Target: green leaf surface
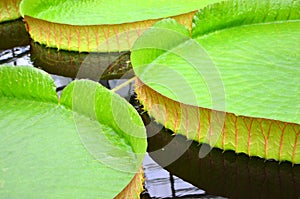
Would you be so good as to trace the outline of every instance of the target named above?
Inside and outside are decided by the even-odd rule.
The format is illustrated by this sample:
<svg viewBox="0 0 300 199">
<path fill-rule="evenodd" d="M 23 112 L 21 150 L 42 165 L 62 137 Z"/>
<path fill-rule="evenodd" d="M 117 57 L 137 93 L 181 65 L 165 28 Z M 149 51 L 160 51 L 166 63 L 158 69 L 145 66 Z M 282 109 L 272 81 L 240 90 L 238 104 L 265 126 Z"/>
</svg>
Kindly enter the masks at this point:
<svg viewBox="0 0 300 199">
<path fill-rule="evenodd" d="M 139 116 L 129 104 L 120 97 L 94 82 L 87 80 L 75 81 L 63 91 L 61 99 L 58 100 L 55 90 L 54 82 L 48 74 L 32 67 L 13 67 L 1 66 L 0 71 L 0 146 L 1 150 L 0 157 L 0 195 L 4 198 L 112 198 L 122 191 L 131 180 L 139 168 L 146 149 L 145 129 Z M 113 117 L 112 113 L 118 114 L 111 108 L 116 105 L 122 113 L 123 120 Z M 113 103 L 118 100 L 118 104 Z"/>
<path fill-rule="evenodd" d="M 238 116 L 244 116 L 269 119 L 300 124 L 300 106 L 299 102 L 300 84 L 300 45 L 296 45 L 300 42 L 300 0 L 275 0 L 252 1 L 235 0 L 207 6 L 199 11 L 194 18 L 192 37 L 184 31 L 182 26 L 173 20 L 166 20 L 159 22 L 138 39 L 132 51 L 132 63 L 137 76 L 147 85 L 164 96 L 184 104 L 188 104 L 211 109 L 233 113 Z"/>
<path fill-rule="evenodd" d="M 90 25 L 113 24 L 118 24 L 142 21 L 150 19 L 157 19 L 169 17 L 191 12 L 197 10 L 210 3 L 219 2 L 221 0 L 191 0 L 187 1 L 181 0 L 160 0 L 140 1 L 110 0 L 112 1 L 104 0 L 82 0 L 78 1 L 70 0 L 23 0 L 20 9 L 23 16 L 27 15 L 36 18 L 56 23 L 76 25 Z"/>
</svg>

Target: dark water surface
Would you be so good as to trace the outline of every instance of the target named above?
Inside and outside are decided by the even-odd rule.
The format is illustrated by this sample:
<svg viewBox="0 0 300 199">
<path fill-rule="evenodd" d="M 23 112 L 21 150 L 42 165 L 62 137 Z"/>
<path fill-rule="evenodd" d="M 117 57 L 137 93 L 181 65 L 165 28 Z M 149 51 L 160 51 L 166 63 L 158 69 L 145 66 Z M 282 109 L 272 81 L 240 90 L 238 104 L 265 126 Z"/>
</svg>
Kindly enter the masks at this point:
<svg viewBox="0 0 300 199">
<path fill-rule="evenodd" d="M 293 165 L 289 163 L 280 163 L 273 161 L 265 161 L 255 157 L 250 158 L 245 155 L 237 155 L 232 152 L 223 152 L 215 148 L 204 158 L 199 160 L 199 144 L 185 139 L 183 136 L 175 135 L 153 122 L 143 110 L 141 106 L 135 99 L 133 88 L 133 82 L 117 92 L 128 100 L 140 113 L 146 125 L 148 136 L 148 151 L 143 164 L 146 179 L 145 184 L 146 192 L 142 194 L 140 198 L 242 198 L 280 198 L 289 199 L 300 198 L 300 165 Z M 0 24 L 0 64 L 16 66 L 29 65 L 42 69 L 51 74 L 57 86 L 57 91 L 60 92 L 65 86 L 76 78 L 87 78 L 98 81 L 98 77 L 101 76 L 100 83 L 111 89 L 121 84 L 134 75 L 130 68 L 129 53 L 92 54 L 60 51 L 47 48 L 31 41 L 28 36 L 21 21 Z"/>
</svg>

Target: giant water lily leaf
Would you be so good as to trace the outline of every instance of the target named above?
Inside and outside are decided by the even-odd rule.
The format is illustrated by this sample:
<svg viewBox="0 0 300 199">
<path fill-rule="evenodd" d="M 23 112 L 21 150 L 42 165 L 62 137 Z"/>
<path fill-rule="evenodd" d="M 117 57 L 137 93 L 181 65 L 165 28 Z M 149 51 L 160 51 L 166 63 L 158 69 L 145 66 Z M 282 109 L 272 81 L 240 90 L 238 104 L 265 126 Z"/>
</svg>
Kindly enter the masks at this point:
<svg viewBox="0 0 300 199">
<path fill-rule="evenodd" d="M 201 1 L 195 0 L 186 1 L 180 0 L 173 0 L 169 1 L 163 0 L 156 0 L 139 2 L 135 1 L 115 0 L 112 1 L 94 0 L 75 1 L 71 0 L 62 1 L 42 0 L 23 0 L 21 4 L 21 13 L 29 25 L 29 32 L 34 40 L 52 47 L 69 50 L 82 51 L 118 51 L 129 50 L 136 39 L 143 31 L 159 19 L 169 17 L 173 17 L 181 23 L 191 27 L 192 17 L 196 10 L 210 3 L 219 2 L 221 0 L 215 0 L 211 1 L 205 0 Z"/>
<path fill-rule="evenodd" d="M 151 158 L 160 165 L 166 165 L 167 170 L 177 176 L 213 195 L 216 195 L 228 198 L 241 198 L 245 199 L 262 198 L 271 198 L 275 199 L 290 198 L 300 198 L 300 192 L 298 188 L 300 185 L 300 165 L 293 165 L 288 162 L 281 164 L 277 162 L 267 162 L 262 159 L 254 158 L 250 158 L 243 154 L 238 155 L 231 151 L 224 152 L 218 149 L 213 149 L 204 159 L 199 159 L 199 143 L 188 141 L 181 136 L 170 136 L 167 130 L 163 129 L 158 133 L 156 133 L 159 126 L 152 125 L 148 130 L 156 135 L 148 138 L 148 152 Z M 183 155 L 179 157 L 173 152 L 181 149 L 185 149 Z M 165 163 L 170 159 L 174 159 L 171 165 Z M 144 113 L 144 118 L 150 119 Z M 163 148 L 165 150 L 157 150 Z"/>
<path fill-rule="evenodd" d="M 300 1 L 275 1 L 269 0 L 259 1 L 249 1 L 235 0 L 210 5 L 201 10 L 195 15 L 191 34 L 187 28 L 170 19 L 159 22 L 141 36 L 136 43 L 132 52 L 132 63 L 135 71 L 140 80 L 141 87 L 137 86 L 137 91 L 142 102 L 152 115 L 161 123 L 176 132 L 182 133 L 201 142 L 207 142 L 220 148 L 233 150 L 270 159 L 287 160 L 300 163 L 300 143 L 298 139 L 300 132 L 300 106 L 299 102 L 300 84 L 300 46 L 296 45 L 300 39 Z"/>
<path fill-rule="evenodd" d="M 86 80 L 74 81 L 63 91 L 60 101 L 57 97 L 54 82 L 48 74 L 32 67 L 13 67 L 1 66 L 0 71 L 0 149 L 0 195 L 5 198 L 42 198 L 46 197 L 53 198 L 112 198 L 116 196 L 124 189 L 129 198 L 138 198 L 138 191 L 142 191 L 141 172 L 134 177 L 140 166 L 146 149 L 145 131 L 142 120 L 132 107 L 122 98 L 96 83 Z M 118 198 L 125 198 L 121 193 Z M 130 183 L 132 187 L 125 187 Z"/>
<path fill-rule="evenodd" d="M 164 1 L 166 0 L 158 0 L 142 2 L 119 0 L 109 1 L 96 1 L 86 0 L 78 2 L 75 2 L 71 0 L 63 1 L 39 0 L 34 4 L 30 4 L 33 0 L 23 0 L 21 10 L 23 14 L 56 23 L 61 23 L 75 25 L 88 25 L 111 24 L 118 24 L 127 23 L 152 19 L 158 19 L 182 14 L 197 10 L 202 6 L 211 3 L 210 1 L 206 0 L 202 2 L 195 0 L 188 1 L 178 0 Z M 213 0 L 212 2 L 217 2 L 217 0 Z"/>
<path fill-rule="evenodd" d="M 17 19 L 21 17 L 21 15 L 19 11 L 19 5 L 21 1 L 22 0 L 2 0 L 0 3 L 0 23 L 3 22 Z"/>
</svg>

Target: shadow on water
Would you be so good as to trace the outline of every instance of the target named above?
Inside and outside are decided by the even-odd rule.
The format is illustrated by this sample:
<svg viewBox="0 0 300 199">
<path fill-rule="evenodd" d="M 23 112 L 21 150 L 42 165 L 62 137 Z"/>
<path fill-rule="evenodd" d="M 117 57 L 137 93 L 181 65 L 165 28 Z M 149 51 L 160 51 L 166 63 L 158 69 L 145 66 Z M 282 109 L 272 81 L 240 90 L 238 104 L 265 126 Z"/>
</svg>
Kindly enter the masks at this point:
<svg viewBox="0 0 300 199">
<path fill-rule="evenodd" d="M 159 164 L 164 166 L 172 157 L 173 152 L 181 148 L 186 148 L 185 153 L 169 165 L 165 167 L 169 172 L 206 191 L 207 194 L 218 195 L 225 197 L 241 199 L 266 198 L 282 199 L 283 198 L 300 198 L 300 165 L 293 165 L 288 162 L 279 163 L 275 161 L 266 161 L 262 159 L 254 157 L 250 158 L 243 154 L 236 154 L 232 151 L 228 151 L 224 152 L 218 149 L 212 149 L 210 153 L 201 160 L 198 155 L 200 147 L 198 143 L 186 140 L 186 138 L 180 135 L 172 136 L 173 133 L 163 128 L 157 124 L 152 124 L 147 126 L 147 131 L 149 136 L 148 141 L 148 152 L 151 158 Z M 142 114 L 145 124 L 149 123 L 150 119 L 146 113 Z"/>
<path fill-rule="evenodd" d="M 31 60 L 33 61 L 33 65 L 49 73 L 67 77 L 75 78 L 78 77 L 79 71 L 82 79 L 84 77 L 98 81 L 101 76 L 101 80 L 118 79 L 122 78 L 125 79 L 133 77 L 133 72 L 131 71 L 130 56 L 129 52 L 96 53 L 85 53 L 73 52 L 48 48 L 35 42 L 31 41 L 30 46 Z M 126 76 L 123 75 L 126 73 Z"/>
<path fill-rule="evenodd" d="M 29 43 L 30 39 L 23 22 L 21 19 L 18 19 L 18 20 L 7 22 L 0 23 L 0 36 L 1 40 L 0 45 L 0 50 L 4 50 L 9 49 L 16 47 L 26 46 L 30 44 Z"/>
<path fill-rule="evenodd" d="M 293 166 L 289 163 L 285 162 L 280 164 L 274 161 L 265 161 L 255 157 L 250 158 L 245 155 L 237 155 L 232 151 L 224 152 L 215 148 L 204 158 L 200 160 L 198 156 L 199 150 L 199 144 L 185 139 L 184 137 L 179 135 L 173 136 L 171 132 L 152 122 L 151 125 L 146 125 L 148 136 L 148 154 L 144 162 L 144 166 L 146 178 L 145 186 L 149 191 L 141 194 L 141 198 L 180 198 L 252 198 L 300 198 L 300 165 Z M 30 41 L 24 25 L 21 20 L 14 21 L 0 24 L 0 64 L 23 65 L 32 65 L 42 69 L 49 73 L 54 77 L 57 86 L 62 88 L 75 78 L 78 77 L 78 73 L 82 66 L 87 72 L 87 74 L 81 74 L 81 78 L 93 74 L 98 78 L 99 74 L 103 74 L 100 82 L 109 88 L 113 88 L 119 84 L 119 78 L 127 79 L 133 76 L 129 60 L 130 54 L 127 52 L 103 54 L 84 53 L 70 52 L 47 48 L 34 42 Z M 148 124 L 150 120 L 146 113 L 142 113 L 141 107 L 132 95 L 132 89 L 133 85 L 129 85 L 126 89 L 124 95 L 127 99 L 131 96 L 130 102 L 139 111 L 145 123 Z M 172 157 L 173 152 L 179 149 L 184 149 L 184 154 L 177 158 Z M 170 159 L 177 159 L 169 164 Z M 160 165 L 166 165 L 164 170 Z M 216 197 L 212 195 L 223 196 L 221 197 Z M 123 76 L 125 72 L 127 75 Z"/>
</svg>

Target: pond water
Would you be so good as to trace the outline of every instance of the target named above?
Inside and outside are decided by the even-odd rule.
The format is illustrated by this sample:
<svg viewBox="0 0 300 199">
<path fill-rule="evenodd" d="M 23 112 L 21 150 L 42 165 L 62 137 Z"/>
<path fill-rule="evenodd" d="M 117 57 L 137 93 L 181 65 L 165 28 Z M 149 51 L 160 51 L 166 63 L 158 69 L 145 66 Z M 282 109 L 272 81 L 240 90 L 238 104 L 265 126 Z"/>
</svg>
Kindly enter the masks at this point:
<svg viewBox="0 0 300 199">
<path fill-rule="evenodd" d="M 232 152 L 223 152 L 215 148 L 204 158 L 199 160 L 199 144 L 185 139 L 183 136 L 175 135 L 152 121 L 147 114 L 142 111 L 142 107 L 135 98 L 133 87 L 132 83 L 117 92 L 132 104 L 140 113 L 146 125 L 148 136 L 148 152 L 143 163 L 145 174 L 145 192 L 141 194 L 141 198 L 236 198 L 300 198 L 300 165 L 293 165 L 289 163 L 278 163 L 274 161 L 265 161 L 255 157 L 250 158 L 244 155 L 237 155 Z M 61 91 L 65 86 L 76 78 L 88 78 L 98 80 L 99 75 L 103 74 L 100 83 L 110 89 L 114 88 L 133 76 L 133 72 L 130 70 L 129 53 L 92 54 L 61 51 L 47 48 L 31 41 L 19 20 L 12 22 L 0 24 L 0 65 L 5 64 L 15 66 L 30 65 L 44 70 L 51 74 L 57 86 L 57 92 Z"/>
</svg>

